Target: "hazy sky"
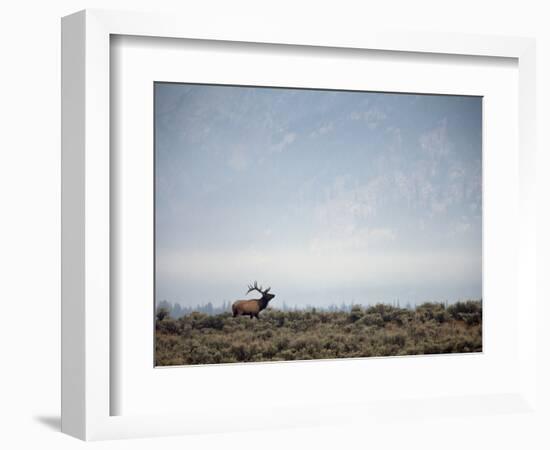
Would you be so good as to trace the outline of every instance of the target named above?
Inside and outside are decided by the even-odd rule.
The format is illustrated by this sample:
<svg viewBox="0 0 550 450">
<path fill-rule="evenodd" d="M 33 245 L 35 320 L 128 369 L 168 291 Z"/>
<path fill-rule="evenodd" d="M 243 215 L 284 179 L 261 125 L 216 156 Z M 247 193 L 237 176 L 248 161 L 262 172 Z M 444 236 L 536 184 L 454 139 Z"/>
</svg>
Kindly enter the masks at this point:
<svg viewBox="0 0 550 450">
<path fill-rule="evenodd" d="M 271 305 L 327 305 L 333 303 L 417 302 L 481 298 L 481 97 L 469 97 L 192 85 L 155 84 L 156 177 L 156 298 L 189 306 L 209 302 L 216 304 L 244 297 L 247 284 L 256 279 L 277 294 Z"/>
</svg>

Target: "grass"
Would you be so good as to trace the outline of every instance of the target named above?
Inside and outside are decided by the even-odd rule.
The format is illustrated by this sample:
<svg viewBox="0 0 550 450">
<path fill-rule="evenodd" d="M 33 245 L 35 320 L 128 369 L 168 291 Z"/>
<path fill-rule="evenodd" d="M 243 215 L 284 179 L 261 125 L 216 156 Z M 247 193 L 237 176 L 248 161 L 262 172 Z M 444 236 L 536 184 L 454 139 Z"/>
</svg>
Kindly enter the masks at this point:
<svg viewBox="0 0 550 450">
<path fill-rule="evenodd" d="M 381 304 L 366 308 L 355 306 L 348 312 L 331 312 L 311 310 L 301 311 L 281 311 L 273 308 L 262 311 L 259 320 L 242 317 L 233 318 L 230 313 L 208 315 L 196 312 L 178 319 L 160 315 L 156 319 L 155 362 L 157 366 L 246 362 L 323 359 L 404 355 L 480 352 L 482 348 L 482 301 L 469 301 L 456 303 L 447 307 L 439 303 L 425 303 L 412 310 Z"/>
</svg>

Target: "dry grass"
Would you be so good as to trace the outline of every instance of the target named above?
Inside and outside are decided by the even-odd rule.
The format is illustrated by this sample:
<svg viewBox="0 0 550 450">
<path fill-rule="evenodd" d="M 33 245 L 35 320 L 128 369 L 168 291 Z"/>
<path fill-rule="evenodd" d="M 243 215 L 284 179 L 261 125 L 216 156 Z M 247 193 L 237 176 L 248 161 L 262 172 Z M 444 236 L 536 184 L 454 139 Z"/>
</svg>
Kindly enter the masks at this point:
<svg viewBox="0 0 550 450">
<path fill-rule="evenodd" d="M 438 303 L 426 303 L 411 310 L 381 304 L 367 308 L 355 306 L 350 312 L 300 311 L 282 311 L 270 308 L 260 314 L 260 320 L 241 317 L 234 318 L 228 313 L 212 316 L 196 313 L 174 320 L 168 316 L 156 321 L 156 344 L 155 361 L 157 366 L 264 361 L 297 360 L 402 355 L 477 352 L 482 351 L 482 301 L 469 301 L 454 304 L 448 307 Z"/>
</svg>

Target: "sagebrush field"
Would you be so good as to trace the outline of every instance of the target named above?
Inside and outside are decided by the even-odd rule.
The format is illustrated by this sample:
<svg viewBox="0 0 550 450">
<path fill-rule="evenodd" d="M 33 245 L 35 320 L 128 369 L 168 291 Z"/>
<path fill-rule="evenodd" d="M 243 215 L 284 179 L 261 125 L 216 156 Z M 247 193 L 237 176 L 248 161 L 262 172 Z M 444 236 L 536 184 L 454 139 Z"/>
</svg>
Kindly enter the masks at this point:
<svg viewBox="0 0 550 450">
<path fill-rule="evenodd" d="M 350 311 L 326 311 L 311 309 L 307 310 L 285 311 L 269 308 L 262 312 L 259 320 L 246 317 L 232 317 L 229 312 L 215 315 L 209 315 L 197 312 L 174 319 L 162 311 L 157 312 L 155 332 L 156 336 L 155 362 L 156 366 L 320 359 L 404 355 L 482 352 L 482 301 L 465 301 L 447 306 L 441 303 L 425 303 L 413 309 L 402 308 L 381 304 L 369 307 L 354 306 Z"/>
</svg>

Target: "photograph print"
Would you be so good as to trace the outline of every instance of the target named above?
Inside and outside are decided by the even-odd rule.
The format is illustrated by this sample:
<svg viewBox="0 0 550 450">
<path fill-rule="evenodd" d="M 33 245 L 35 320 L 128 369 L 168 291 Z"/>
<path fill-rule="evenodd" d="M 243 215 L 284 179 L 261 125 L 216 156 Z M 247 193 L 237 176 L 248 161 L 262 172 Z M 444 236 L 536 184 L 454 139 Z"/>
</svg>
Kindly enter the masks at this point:
<svg viewBox="0 0 550 450">
<path fill-rule="evenodd" d="M 155 366 L 173 366 L 482 352 L 482 97 L 472 96 L 417 94 L 155 82 L 154 86 L 155 242 Z"/>
</svg>

